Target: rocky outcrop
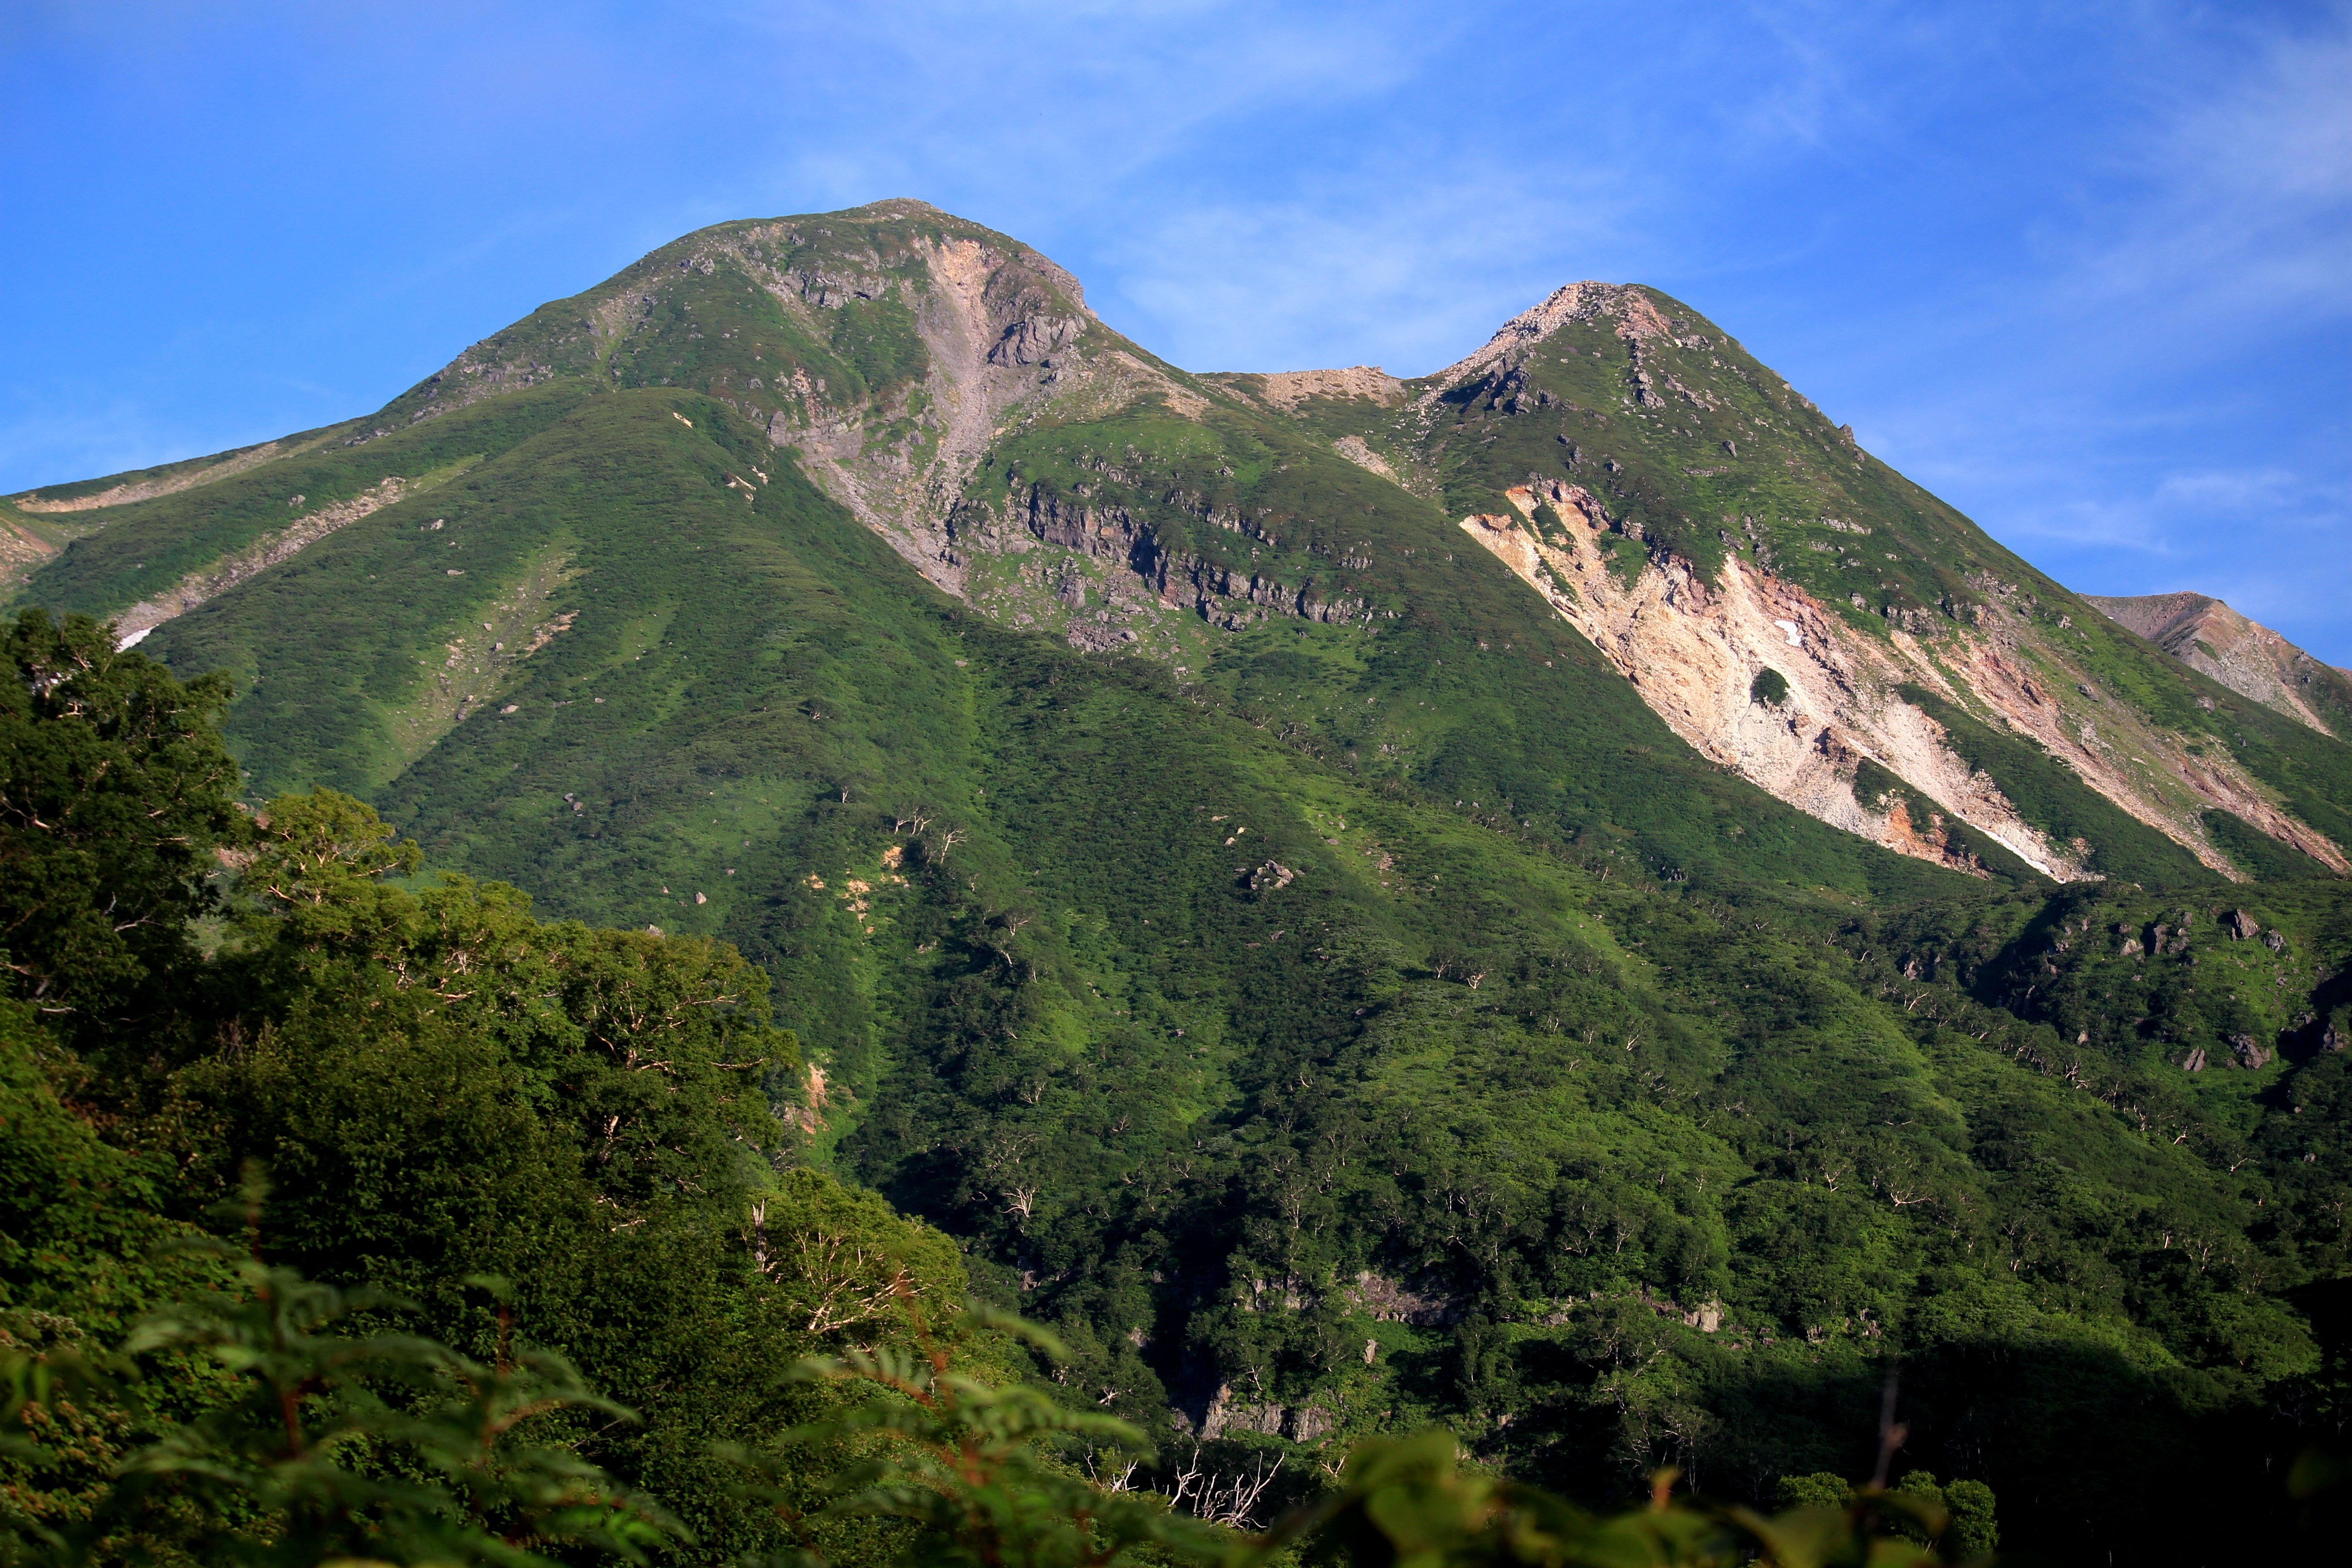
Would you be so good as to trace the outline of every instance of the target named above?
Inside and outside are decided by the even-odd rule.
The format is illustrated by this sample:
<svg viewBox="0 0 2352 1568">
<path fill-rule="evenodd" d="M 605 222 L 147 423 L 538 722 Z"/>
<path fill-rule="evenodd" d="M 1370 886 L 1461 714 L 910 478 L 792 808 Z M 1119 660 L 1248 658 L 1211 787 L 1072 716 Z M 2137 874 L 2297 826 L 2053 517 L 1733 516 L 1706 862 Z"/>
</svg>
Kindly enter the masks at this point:
<svg viewBox="0 0 2352 1568">
<path fill-rule="evenodd" d="M 0 589 L 11 590 L 57 553 L 59 546 L 31 528 L 4 515 L 0 515 Z"/>
<path fill-rule="evenodd" d="M 1507 376 L 1517 370 L 1527 351 L 1566 325 L 1604 318 L 1612 321 L 1619 340 L 1637 348 L 1643 339 L 1673 335 L 1674 326 L 1643 288 L 1587 280 L 1562 286 L 1538 304 L 1511 319 L 1477 351 L 1435 374 L 1422 402 L 1433 405 L 1471 380 Z"/>
<path fill-rule="evenodd" d="M 1332 1429 L 1337 1423 L 1329 1412 L 1312 1405 L 1287 1406 L 1275 1403 L 1253 1403 L 1237 1399 L 1229 1384 L 1220 1384 L 1199 1424 L 1198 1435 L 1203 1441 L 1232 1434 L 1247 1433 L 1283 1437 L 1297 1443 L 1312 1443 Z"/>
<path fill-rule="evenodd" d="M 1262 897 L 1287 887 L 1297 875 L 1295 871 L 1278 862 L 1267 860 L 1248 873 L 1245 879 L 1246 888 L 1252 894 Z"/>
<path fill-rule="evenodd" d="M 1925 625 L 1891 623 L 1884 637 L 1865 635 L 1802 588 L 1732 552 L 1712 584 L 1685 560 L 1645 541 L 1639 523 L 1615 517 L 1581 485 L 1549 479 L 1508 489 L 1513 514 L 1467 516 L 1459 525 L 1569 619 L 1633 682 L 1649 706 L 1694 747 L 1807 813 L 1909 855 L 1978 870 L 1948 834 L 1946 812 L 2055 879 L 2079 879 L 2094 845 L 2055 842 L 2022 818 L 1994 780 L 1963 762 L 1935 721 L 1898 693 L 1912 683 L 2037 741 L 2116 805 L 2197 852 L 2213 868 L 2234 874 L 2227 857 L 2207 841 L 2200 813 L 2216 805 L 2341 872 L 2351 869 L 2338 847 L 2281 809 L 2231 758 L 2192 755 L 2184 742 L 2078 685 L 2076 701 L 2038 686 L 1997 591 L 1974 626 L 1947 626 L 1930 643 Z M 1865 761 L 1894 774 L 1918 795 L 1855 786 Z M 1768 670 L 1782 683 L 1784 695 L 1767 700 Z"/>
<path fill-rule="evenodd" d="M 1287 412 L 1312 399 L 1366 400 L 1386 405 L 1403 402 L 1404 384 L 1378 367 L 1360 365 L 1347 368 L 1262 374 L 1236 380 L 1258 382 L 1257 395 L 1265 402 Z"/>
<path fill-rule="evenodd" d="M 960 566 L 966 552 L 1002 552 L 1045 546 L 1069 550 L 1126 569 L 1164 604 L 1189 611 L 1223 630 L 1237 630 L 1274 616 L 1334 624 L 1361 617 L 1368 608 L 1360 595 L 1329 592 L 1315 582 L 1294 584 L 1193 552 L 1171 552 L 1163 546 L 1159 531 L 1121 505 L 1088 505 L 1043 485 L 1007 491 L 1001 508 L 966 503 L 951 510 L 948 525 L 951 552 Z M 1167 498 L 1170 504 L 1190 511 L 1209 525 L 1263 541 L 1268 537 L 1260 525 L 1229 508 L 1220 509 L 1178 492 Z"/>
<path fill-rule="evenodd" d="M 1371 448 L 1362 437 L 1351 435 L 1336 439 L 1332 447 L 1341 457 L 1371 473 L 1400 485 L 1403 482 L 1391 464 L 1383 457 Z"/>
<path fill-rule="evenodd" d="M 1371 1271 L 1360 1271 L 1344 1293 L 1349 1303 L 1378 1321 L 1402 1322 L 1423 1326 L 1441 1326 L 1458 1321 L 1462 1307 L 1455 1299 L 1433 1288 L 1416 1288 Z"/>
<path fill-rule="evenodd" d="M 2130 597 L 2084 596 L 2086 601 L 2112 619 L 2235 691 L 2326 734 L 2341 738 L 2342 714 L 2352 710 L 2352 672 L 2326 664 L 2217 599 L 2191 592 Z"/>
</svg>

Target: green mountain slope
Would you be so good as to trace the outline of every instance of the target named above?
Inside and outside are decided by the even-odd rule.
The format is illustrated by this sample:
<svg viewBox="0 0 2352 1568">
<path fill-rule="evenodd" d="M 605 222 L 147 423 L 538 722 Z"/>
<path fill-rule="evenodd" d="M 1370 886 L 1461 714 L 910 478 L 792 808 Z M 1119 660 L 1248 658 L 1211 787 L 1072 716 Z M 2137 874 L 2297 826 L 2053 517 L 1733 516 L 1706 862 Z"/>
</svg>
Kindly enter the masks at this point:
<svg viewBox="0 0 2352 1568">
<path fill-rule="evenodd" d="M 1909 1357 L 1914 1459 L 1991 1480 L 2046 1551 L 2172 1552 L 2134 1535 L 2138 1500 L 2189 1485 L 2252 1489 L 2294 1430 L 2263 1423 L 2324 1366 L 2304 1296 L 2343 1265 L 2324 1221 L 2341 1144 L 2289 1136 L 2342 1058 L 2326 1047 L 2352 900 L 2324 858 L 2352 839 L 2352 754 L 2124 634 L 1850 445 L 1708 324 L 1639 289 L 1586 295 L 1440 378 L 1190 376 L 1107 331 L 1066 274 L 1014 242 L 912 203 L 706 230 L 484 342 L 383 411 L 166 492 L 142 475 L 42 494 L 118 497 L 27 581 L 32 600 L 119 617 L 176 669 L 236 679 L 228 729 L 253 796 L 326 783 L 367 796 L 438 865 L 519 883 L 548 915 L 730 940 L 770 973 L 809 1069 L 766 1087 L 821 1163 L 956 1235 L 988 1289 L 1058 1325 L 1081 1353 L 1071 1387 L 1175 1440 L 1282 1448 L 1448 1418 L 1494 1458 L 1591 1496 L 1673 1461 L 1717 1490 L 1763 1495 L 1777 1474 L 1867 1468 L 1885 1352 Z M 2234 982 L 2253 1002 L 2057 1011 L 2033 965 L 2082 900 L 2273 900 L 2296 959 Z M 2100 1448 L 2095 1412 L 2129 1401 L 2149 1435 L 2131 1452 Z M 2246 869 L 2305 879 L 2231 890 Z M 2221 1249 L 2187 1268 L 2181 1235 Z"/>
<path fill-rule="evenodd" d="M 2352 815 L 2352 753 L 2179 668 L 2000 546 L 1952 509 L 1885 467 L 1712 322 L 1654 290 L 1588 283 L 1564 287 L 1457 365 L 1381 396 L 1271 398 L 1317 435 L 1381 455 L 1402 482 L 1436 497 L 1492 550 L 1600 646 L 1688 742 L 1809 811 L 1916 854 L 1912 826 L 1891 825 L 1853 781 L 1855 757 L 1895 772 L 1915 794 L 2055 875 L 2175 879 L 2181 857 L 2150 845 L 2145 827 L 2169 837 L 2218 873 L 2240 870 L 2204 820 L 2217 810 L 2343 875 Z M 1906 689 L 1918 689 L 2060 764 L 1989 768 Z M 1798 693 L 1793 702 L 1751 703 L 1751 681 L 1768 668 Z M 2089 838 L 2071 830 L 2119 811 L 2133 822 Z"/>
</svg>

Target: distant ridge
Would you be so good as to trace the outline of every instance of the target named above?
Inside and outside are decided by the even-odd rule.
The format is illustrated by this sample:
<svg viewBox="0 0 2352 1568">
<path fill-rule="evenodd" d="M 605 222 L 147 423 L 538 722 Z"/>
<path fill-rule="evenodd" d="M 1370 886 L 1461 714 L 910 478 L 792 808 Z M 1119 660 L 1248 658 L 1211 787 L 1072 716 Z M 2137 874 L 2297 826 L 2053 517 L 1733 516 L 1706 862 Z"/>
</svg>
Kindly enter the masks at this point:
<svg viewBox="0 0 2352 1568">
<path fill-rule="evenodd" d="M 2326 664 L 2212 596 L 2188 592 L 2137 596 L 2084 595 L 2086 601 L 2114 620 L 2237 692 L 2337 739 L 2352 732 L 2352 672 Z"/>
</svg>

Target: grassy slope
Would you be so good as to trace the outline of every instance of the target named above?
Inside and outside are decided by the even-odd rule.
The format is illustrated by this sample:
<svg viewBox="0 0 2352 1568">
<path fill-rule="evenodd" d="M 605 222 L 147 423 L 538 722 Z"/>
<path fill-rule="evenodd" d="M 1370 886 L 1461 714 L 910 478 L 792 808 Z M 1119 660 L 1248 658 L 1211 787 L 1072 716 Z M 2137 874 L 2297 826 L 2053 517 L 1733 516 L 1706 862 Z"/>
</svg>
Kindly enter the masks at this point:
<svg viewBox="0 0 2352 1568">
<path fill-rule="evenodd" d="M 1953 884 L 1945 874 L 1896 858 L 1806 817 L 1688 751 L 1590 645 L 1488 556 L 1464 546 L 1442 509 L 1350 464 L 1294 427 L 1237 406 L 1183 421 L 1149 405 L 1101 420 L 1037 426 L 1003 441 L 969 497 L 995 507 L 1035 491 L 1074 506 L 1117 511 L 1148 529 L 1158 553 L 1209 561 L 1244 579 L 1255 574 L 1312 603 L 1359 602 L 1371 617 L 1337 625 L 1268 617 L 1229 644 L 1202 675 L 1205 685 L 1267 725 L 1368 779 L 1395 777 L 1555 844 L 1580 843 L 1593 856 L 1622 855 L 1644 876 L 1765 880 L 1854 896 L 1916 896 Z M 1213 518 L 1239 518 L 1250 532 L 1220 526 Z"/>
<path fill-rule="evenodd" d="M 2091 675 L 2099 690 L 2199 743 L 2226 747 L 2295 813 L 2340 844 L 2352 840 L 2352 750 L 2236 695 L 2154 648 L 1994 542 L 1960 513 L 1856 448 L 1812 405 L 1703 317 L 1652 291 L 1675 325 L 1675 339 L 1645 339 L 1640 359 L 1662 401 L 1634 402 L 1634 363 L 1611 317 L 1566 324 L 1528 353 L 1517 382 L 1492 377 L 1450 388 L 1415 382 L 1409 392 L 1442 391 L 1437 416 L 1322 399 L 1301 409 L 1298 424 L 1319 439 L 1360 435 L 1441 498 L 1451 513 L 1509 511 L 1501 491 L 1533 476 L 1570 479 L 1601 495 L 1612 512 L 1638 519 L 1654 547 L 1680 552 L 1711 574 L 1733 552 L 1799 584 L 1866 635 L 1884 637 L 1892 624 L 1930 634 L 1995 601 L 2027 622 L 2030 662 L 2039 643 Z M 1976 757 L 2039 824 L 2107 822 L 2098 869 L 2147 883 L 2203 877 L 2179 849 L 2124 822 L 2111 804 L 2028 745 L 1990 745 L 1976 738 Z M 1669 382 L 1692 389 L 1709 405 L 1666 391 Z"/>
<path fill-rule="evenodd" d="M 311 448 L 190 489 L 94 513 L 104 525 L 74 540 L 25 587 L 26 600 L 109 617 L 176 584 L 184 577 L 268 538 L 301 515 L 361 496 L 390 477 L 422 480 L 464 460 L 500 455 L 546 427 L 583 395 L 577 389 L 551 389 L 534 395 L 498 401 L 383 440 L 358 446 L 335 444 Z M 315 559 L 331 558 L 339 542 L 334 535 L 266 578 L 270 583 L 304 580 Z M 411 500 L 374 514 L 368 526 L 378 530 L 422 511 L 429 521 L 436 498 L 428 489 Z M 230 667 L 248 679 L 253 665 Z"/>
<path fill-rule="evenodd" d="M 1410 611 L 1369 631 L 1274 618 L 1238 634 L 1206 672 L 1095 658 L 990 626 L 925 588 L 880 542 L 785 469 L 748 502 L 725 482 L 762 452 L 738 417 L 708 399 L 653 389 L 580 400 L 531 392 L 532 431 L 431 497 L 437 533 L 389 508 L 155 635 L 174 664 L 260 671 L 232 724 L 260 789 L 323 779 L 362 784 L 442 863 L 520 881 L 548 912 L 728 936 L 780 976 L 783 1013 L 831 1072 L 814 1150 L 963 1237 L 992 1288 L 1064 1324 L 1116 1407 L 1159 1423 L 1171 1397 L 1199 1412 L 1220 1382 L 1269 1405 L 1320 1407 L 1346 1431 L 1443 1415 L 1558 1480 L 1591 1487 L 1612 1461 L 1675 1451 L 1656 1423 L 1716 1410 L 1709 1461 L 1736 1487 L 1796 1465 L 1850 1463 L 1835 1441 L 1884 1330 L 1942 1368 L 1991 1342 L 2071 1348 L 2104 1396 L 2172 1360 L 2214 1367 L 2197 1399 L 2229 1399 L 2237 1364 L 2294 1365 L 2301 1331 L 2262 1298 L 2222 1321 L 2195 1280 L 2142 1292 L 2137 1214 L 2185 1213 L 2218 1234 L 2250 1232 L 2249 1190 L 2017 1054 L 2055 1052 L 2048 1028 L 1923 1017 L 1886 993 L 1885 961 L 1832 942 L 1866 900 L 2024 925 L 2042 895 L 1981 888 L 1838 836 L 1684 754 L 1627 689 L 1487 563 L 1431 548 L 1444 522 L 1379 489 L 1242 497 L 1303 542 L 1344 497 L 1354 538 Z M 385 731 L 452 640 L 551 552 L 565 563 L 543 612 L 577 617 L 415 764 L 387 776 Z M 1349 1294 L 1365 1269 L 1412 1284 L 1454 1321 L 1419 1325 L 1379 1320 Z M 1713 1300 L 1732 1327 L 1711 1337 L 1639 1304 Z M 2085 1181 L 2063 1192 L 2021 1173 L 2058 1150 Z M 2008 1226 L 2034 1235 L 2031 1261 L 1987 1267 Z M 1253 426 L 1280 481 L 1310 463 Z M 1268 861 L 1294 873 L 1286 887 L 1247 885 Z M 1146 449 L 1128 425 L 1082 434 Z M 1662 1346 L 1673 1386 L 1638 1370 Z M 2021 1437 L 2015 1485 L 2043 1458 Z"/>
<path fill-rule="evenodd" d="M 254 457 L 262 446 L 277 446 L 281 451 L 250 466 L 257 467 L 350 435 L 356 422 L 348 422 L 282 437 L 276 441 L 63 484 L 48 485 L 16 494 L 11 500 L 68 501 L 86 499 L 120 487 L 170 485 L 184 489 L 202 486 L 251 468 L 237 460 Z M 69 520 L 81 514 L 65 513 Z"/>
<path fill-rule="evenodd" d="M 1734 1488 L 1815 1465 L 1865 1465 L 1836 1435 L 1867 1432 L 1882 1333 L 1918 1352 L 1922 1461 L 1978 1467 L 2028 1498 L 2042 1468 L 2081 1464 L 2072 1406 L 2125 1398 L 2179 1442 L 2115 1461 L 2116 1494 L 2172 1483 L 2196 1408 L 2244 1400 L 2309 1357 L 2302 1329 L 2268 1292 L 2323 1264 L 2318 1241 L 2257 1211 L 2301 1146 L 2252 1163 L 2141 1113 L 2179 1103 L 2261 1152 L 2294 1126 L 2271 1100 L 2307 1063 L 2186 1079 L 2139 1037 L 2096 1094 L 2065 1073 L 2072 1016 L 2011 1017 L 2014 991 L 1912 977 L 1879 922 L 1966 934 L 1988 973 L 2024 964 L 2063 903 L 2026 884 L 1976 885 L 1841 836 L 1693 758 L 1595 654 L 1489 559 L 1451 546 L 1465 484 L 1513 481 L 1510 457 L 1448 476 L 1443 510 L 1331 456 L 1331 433 L 1220 401 L 1198 422 L 1150 408 L 1009 435 L 970 494 L 1000 509 L 1010 487 L 1144 519 L 1160 547 L 1367 605 L 1370 623 L 1260 619 L 1200 668 L 1084 658 L 960 610 L 770 454 L 736 405 L 657 384 L 587 396 L 575 374 L 299 461 L 321 495 L 481 458 L 426 498 L 377 513 L 154 634 L 173 664 L 259 679 L 231 720 L 257 793 L 322 780 L 362 788 L 445 864 L 521 882 L 547 912 L 729 937 L 779 976 L 782 1014 L 831 1071 L 811 1148 L 964 1237 L 991 1287 L 1065 1324 L 1113 1407 L 1158 1423 L 1169 1398 L 1320 1408 L 1345 1431 L 1440 1415 L 1566 1484 L 1696 1454 Z M 136 563 L 201 527 L 217 550 L 257 535 L 292 485 L 276 465 L 121 511 L 44 574 L 38 596 L 106 610 L 153 587 Z M 2345 953 L 2341 889 L 2313 884 L 2294 931 L 2305 968 L 2265 977 L 2281 1007 Z M 1379 1319 L 1352 1287 L 1367 1268 L 1412 1286 L 1445 1321 Z M 2238 1247 L 2217 1273 L 2178 1271 L 2164 1219 Z M 449 647 L 568 615 L 571 626 L 521 659 Z M 2207 1010 L 2163 1014 L 2162 1049 L 2252 1026 Z M 493 689 L 461 720 L 434 705 L 452 668 Z M 2070 1508 L 2056 1497 L 2026 1513 L 2059 1545 Z M 1712 1299 L 1729 1327 L 1706 1335 L 1676 1315 Z M 2122 667 L 2191 712 L 2197 689 Z M 770 469 L 752 500 L 727 480 Z"/>
</svg>

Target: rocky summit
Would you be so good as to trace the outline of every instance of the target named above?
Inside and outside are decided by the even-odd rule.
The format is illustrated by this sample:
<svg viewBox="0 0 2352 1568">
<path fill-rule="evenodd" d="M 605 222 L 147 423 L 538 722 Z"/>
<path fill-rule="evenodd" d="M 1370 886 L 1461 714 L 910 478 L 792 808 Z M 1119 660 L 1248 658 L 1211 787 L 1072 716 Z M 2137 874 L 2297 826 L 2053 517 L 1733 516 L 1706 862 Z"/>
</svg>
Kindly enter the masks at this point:
<svg viewBox="0 0 2352 1568">
<path fill-rule="evenodd" d="M 2132 597 L 2087 596 L 2087 601 L 2103 613 L 2244 696 L 2340 740 L 2352 731 L 2352 672 L 2325 664 L 2217 599 L 2197 594 L 2179 593 Z"/>
<path fill-rule="evenodd" d="M 759 1086 L 783 1131 L 758 1168 L 831 1173 L 951 1238 L 976 1293 L 1055 1326 L 1071 1352 L 1055 1386 L 1182 1451 L 1310 1477 L 1362 1436 L 1444 1421 L 1493 1466 L 1592 1499 L 1671 1463 L 1717 1494 L 1769 1500 L 1778 1477 L 1871 1470 L 1885 1368 L 1901 1355 L 1914 1459 L 1990 1482 L 2011 1539 L 2063 1560 L 2198 1561 L 2156 1504 L 2190 1483 L 2250 1498 L 2288 1464 L 2341 1352 L 2352 1016 L 2352 679 L 2200 595 L 2092 600 L 2055 583 L 1894 469 L 1696 310 L 1643 285 L 1569 282 L 1439 373 L 1185 371 L 1106 327 L 1070 273 L 1022 243 L 913 201 L 704 228 L 487 338 L 375 413 L 234 452 L 19 494 L 0 504 L 0 558 L 20 606 L 89 616 L 179 679 L 227 676 L 224 731 L 247 806 L 325 787 L 365 800 L 438 870 L 514 885 L 543 917 L 740 949 L 802 1054 Z"/>
</svg>

